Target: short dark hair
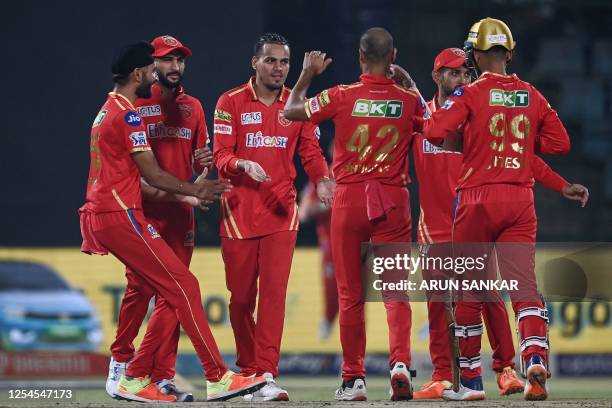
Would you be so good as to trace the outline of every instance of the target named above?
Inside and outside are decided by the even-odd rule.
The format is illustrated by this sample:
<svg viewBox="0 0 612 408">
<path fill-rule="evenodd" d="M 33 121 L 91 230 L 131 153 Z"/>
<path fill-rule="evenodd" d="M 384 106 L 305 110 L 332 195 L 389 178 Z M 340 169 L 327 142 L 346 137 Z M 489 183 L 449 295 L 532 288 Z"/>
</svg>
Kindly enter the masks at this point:
<svg viewBox="0 0 612 408">
<path fill-rule="evenodd" d="M 276 44 L 285 45 L 289 47 L 289 43 L 287 39 L 281 35 L 277 33 L 266 33 L 258 38 L 254 45 L 254 55 L 258 56 L 263 48 L 264 44 Z"/>
<path fill-rule="evenodd" d="M 393 44 L 393 38 L 389 32 L 383 28 L 375 27 L 366 31 L 360 38 L 360 48 L 368 61 L 375 63 L 385 63 L 389 61 L 392 55 L 394 47 Z"/>
<path fill-rule="evenodd" d="M 506 48 L 500 45 L 492 46 L 489 50 L 485 51 L 488 54 L 497 59 L 501 60 L 506 58 L 506 54 L 508 51 Z"/>
</svg>

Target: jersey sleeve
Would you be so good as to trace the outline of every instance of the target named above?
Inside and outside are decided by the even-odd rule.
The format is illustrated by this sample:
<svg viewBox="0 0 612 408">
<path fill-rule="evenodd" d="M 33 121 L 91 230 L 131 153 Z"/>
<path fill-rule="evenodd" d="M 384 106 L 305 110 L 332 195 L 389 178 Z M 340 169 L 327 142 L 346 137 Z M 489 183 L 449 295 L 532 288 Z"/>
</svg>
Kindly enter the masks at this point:
<svg viewBox="0 0 612 408">
<path fill-rule="evenodd" d="M 138 152 L 151 150 L 146 133 L 145 127 L 141 117 L 137 112 L 131 110 L 127 110 L 119 113 L 114 120 L 114 128 L 117 129 L 117 136 L 120 140 L 118 141 L 120 145 L 124 145 L 127 150 L 132 154 Z"/>
<path fill-rule="evenodd" d="M 210 141 L 210 139 L 207 128 L 206 123 L 204 111 L 201 104 L 200 105 L 199 100 L 196 104 L 197 118 L 197 125 L 195 133 L 195 137 L 193 140 L 192 150 L 199 149 L 205 147 Z M 195 172 L 199 174 L 203 172 L 203 168 L 198 162 L 194 160 L 193 164 L 193 168 Z"/>
<path fill-rule="evenodd" d="M 443 106 L 432 115 L 431 118 L 425 121 L 423 127 L 423 136 L 433 144 L 440 145 L 449 134 L 456 132 L 460 125 L 462 125 L 468 118 L 470 111 L 468 102 L 469 98 L 466 90 L 460 89 L 447 99 Z"/>
<path fill-rule="evenodd" d="M 565 154 L 569 152 L 570 148 L 570 141 L 569 136 L 563 124 L 559 118 L 557 113 L 550 105 L 541 93 L 534 88 L 536 97 L 536 102 L 539 106 L 539 125 L 536 136 L 535 147 L 536 153 L 549 154 Z"/>
<path fill-rule="evenodd" d="M 536 155 L 532 155 L 531 165 L 534 179 L 545 187 L 553 190 L 561 194 L 564 187 L 570 184 L 567 180 L 557 173 L 540 158 Z"/>
<path fill-rule="evenodd" d="M 315 96 L 306 100 L 305 105 L 306 113 L 312 123 L 316 125 L 326 120 L 333 119 L 337 113 L 341 105 L 343 97 L 343 92 L 340 88 L 340 85 L 332 88 L 324 90 Z"/>
<path fill-rule="evenodd" d="M 305 121 L 302 126 L 298 145 L 297 149 L 303 166 L 311 181 L 315 183 L 323 177 L 328 176 L 329 172 L 327 163 L 324 157 L 319 143 L 320 131 L 319 127 Z"/>
<path fill-rule="evenodd" d="M 234 110 L 228 96 L 224 94 L 219 100 L 215 109 L 214 118 L 213 162 L 219 170 L 229 175 L 235 175 L 239 174 L 237 163 L 239 159 L 235 154 L 236 140 L 236 119 Z"/>
</svg>

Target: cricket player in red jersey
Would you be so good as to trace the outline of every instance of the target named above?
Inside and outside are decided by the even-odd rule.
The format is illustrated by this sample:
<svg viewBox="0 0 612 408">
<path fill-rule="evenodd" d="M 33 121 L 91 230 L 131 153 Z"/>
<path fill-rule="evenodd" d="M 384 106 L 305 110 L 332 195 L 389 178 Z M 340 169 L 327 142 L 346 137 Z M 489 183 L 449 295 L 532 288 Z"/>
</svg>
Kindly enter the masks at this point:
<svg viewBox="0 0 612 408">
<path fill-rule="evenodd" d="M 411 239 L 411 225 L 408 184 L 408 153 L 414 129 L 413 120 L 424 114 L 416 93 L 394 83 L 387 75 L 396 55 L 391 35 L 383 28 L 373 28 L 366 31 L 360 39 L 359 57 L 362 73 L 359 82 L 346 86 L 340 85 L 324 91 L 312 98 L 306 100 L 306 93 L 313 78 L 322 73 L 332 60 L 319 51 L 306 53 L 302 72 L 285 109 L 285 116 L 291 120 L 310 121 L 315 124 L 332 119 L 335 125 L 333 171 L 337 184 L 332 207 L 331 234 L 333 259 L 337 282 L 340 308 L 339 321 L 341 342 L 343 351 L 342 384 L 335 394 L 337 400 L 367 400 L 364 363 L 366 339 L 364 315 L 364 294 L 367 288 L 362 287 L 361 264 L 361 243 L 370 241 L 374 244 L 397 242 L 408 243 Z M 391 400 L 412 399 L 409 367 L 411 362 L 410 349 L 411 310 L 407 297 L 392 300 L 384 297 L 389 329 L 391 381 Z"/>
<path fill-rule="evenodd" d="M 192 56 L 191 51 L 172 36 L 165 35 L 153 39 L 155 72 L 158 80 L 152 87 L 152 97 L 145 99 L 137 99 L 135 106 L 147 130 L 148 140 L 161 168 L 184 181 L 190 181 L 195 169 L 200 173 L 203 165 L 211 165 L 212 154 L 207 146 L 208 136 L 203 110 L 199 101 L 185 93 L 181 81 L 185 68 L 185 58 Z M 193 395 L 177 389 L 174 383 L 176 355 L 180 329 L 176 314 L 162 297 L 156 299 L 156 307 L 147 325 L 147 332 L 135 358 L 133 342 L 146 315 L 150 298 L 156 294 L 152 287 L 142 285 L 131 270 L 127 267 L 126 274 L 128 283 L 120 309 L 116 339 L 111 346 L 112 355 L 107 383 L 107 392 L 113 397 L 120 379 L 130 361 L 134 369 L 151 373 L 151 379 L 163 393 L 175 395 L 180 403 L 193 401 Z M 156 201 L 145 193 L 143 203 L 144 215 L 184 264 L 189 268 L 194 244 L 194 216 L 192 207 L 189 203 Z M 209 151 L 205 161 L 194 163 L 194 153 L 198 149 Z"/>
<path fill-rule="evenodd" d="M 456 197 L 456 188 L 464 158 L 461 153 L 443 149 L 430 143 L 420 134 L 415 134 L 412 151 L 419 188 L 420 213 L 418 229 L 418 242 L 427 252 L 429 256 L 451 256 L 450 249 L 453 210 Z M 515 352 L 506 307 L 499 294 L 491 294 L 499 298 L 496 302 L 492 299 L 484 303 L 483 316 L 493 354 L 493 370 L 497 372 L 497 382 L 501 396 L 523 391 L 524 387 L 514 369 L 514 360 Z M 449 387 L 452 378 L 450 349 L 448 331 L 445 315 L 445 306 L 442 300 L 428 301 L 428 309 L 430 354 L 434 368 L 431 380 L 423 385 L 420 391 L 415 392 L 415 399 L 442 398 L 442 392 Z M 441 108 L 452 93 L 471 82 L 471 75 L 466 65 L 466 56 L 463 50 L 456 48 L 447 48 L 438 54 L 434 62 L 432 77 L 438 88 L 437 94 L 428 104 L 430 111 L 435 112 Z M 547 187 L 572 198 L 570 183 L 551 169 L 538 156 L 533 156 L 533 177 Z M 489 262 L 488 266 L 494 270 L 493 275 L 497 275 L 495 262 Z M 435 271 L 424 271 L 433 275 Z"/>
<path fill-rule="evenodd" d="M 569 137 L 563 125 L 544 97 L 531 85 L 519 79 L 515 74 L 507 76 L 506 65 L 511 59 L 515 44 L 508 26 L 500 20 L 486 18 L 473 25 L 466 42 L 476 68 L 483 73 L 479 79 L 454 93 L 432 117 L 425 128 L 424 137 L 437 145 L 464 123 L 463 142 L 464 159 L 459 180 L 453 229 L 453 243 L 458 255 L 475 256 L 479 243 L 494 243 L 502 279 L 517 279 L 521 292 L 510 291 L 513 308 L 517 318 L 521 353 L 521 366 L 527 379 L 524 391 L 526 400 L 542 400 L 547 398 L 548 357 L 547 310 L 538 293 L 534 270 L 536 223 L 532 186 L 533 182 L 532 157 L 534 153 L 563 154 L 570 150 Z M 456 330 L 465 334 L 459 341 L 461 356 L 461 389 L 457 392 L 449 390 L 443 391 L 443 398 L 455 400 L 484 399 L 480 367 L 476 364 L 480 359 L 480 331 L 482 304 L 474 293 L 464 293 L 464 301 L 456 302 Z M 583 195 L 583 191 L 576 190 L 574 196 Z"/>
<path fill-rule="evenodd" d="M 294 181 L 296 174 L 293 159 L 297 152 L 310 179 L 316 186 L 319 199 L 329 205 L 333 192 L 333 183 L 328 176 L 328 167 L 318 143 L 319 131 L 316 126 L 291 122 L 282 115 L 290 91 L 284 85 L 289 69 L 290 52 L 287 40 L 279 34 L 265 34 L 256 41 L 251 63 L 256 75 L 246 83 L 223 94 L 217 103 L 214 120 L 214 162 L 222 176 L 230 179 L 235 188 L 222 195 L 221 233 L 221 248 L 225 266 L 227 287 L 231 294 L 229 307 L 231 324 L 235 337 L 237 353 L 237 364 L 243 375 L 263 375 L 268 381 L 268 385 L 244 398 L 252 402 L 289 400 L 288 392 L 276 384 L 284 319 L 286 292 L 298 228 L 298 211 Z M 257 322 L 253 317 L 257 298 Z"/>
<path fill-rule="evenodd" d="M 164 299 L 175 312 L 181 325 L 190 338 L 203 366 L 207 380 L 207 396 L 209 400 L 221 400 L 253 391 L 266 384 L 262 377 L 248 378 L 239 376 L 226 368 L 208 325 L 202 305 L 198 280 L 163 239 L 150 221 L 145 218 L 142 209 L 141 175 L 150 186 L 168 193 L 192 196 L 209 203 L 231 187 L 228 180 L 205 180 L 202 176 L 193 184 L 175 177 L 160 168 L 151 150 L 143 122 L 134 105 L 136 98 L 150 98 L 153 79 L 153 47 L 145 41 L 125 46 L 113 59 L 112 70 L 115 87 L 92 124 L 90 152 L 91 164 L 88 181 L 86 203 L 80 210 L 81 231 L 83 236 L 82 250 L 87 253 L 103 254 L 111 252 L 131 270 L 142 286 L 150 286 L 158 296 Z M 116 395 L 126 399 L 145 402 L 161 401 L 176 402 L 176 396 L 163 394 L 155 383 L 151 383 L 150 371 L 141 371 L 131 366 L 119 382 Z"/>
</svg>

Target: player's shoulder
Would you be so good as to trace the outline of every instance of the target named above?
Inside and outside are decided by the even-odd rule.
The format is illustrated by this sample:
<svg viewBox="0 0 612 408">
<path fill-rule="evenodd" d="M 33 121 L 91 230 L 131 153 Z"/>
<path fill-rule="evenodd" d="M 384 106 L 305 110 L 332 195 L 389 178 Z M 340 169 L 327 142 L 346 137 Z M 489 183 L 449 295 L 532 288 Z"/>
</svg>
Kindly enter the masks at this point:
<svg viewBox="0 0 612 408">
<path fill-rule="evenodd" d="M 234 99 L 238 98 L 243 97 L 246 95 L 249 95 L 250 90 L 249 83 L 246 83 L 235 87 L 228 90 L 222 94 L 222 98 L 225 97 L 230 99 Z"/>
<path fill-rule="evenodd" d="M 142 119 L 134 106 L 125 98 L 111 93 L 106 102 L 102 107 L 94 123 L 100 119 L 107 122 L 112 122 L 115 124 L 123 122 L 127 125 L 134 126 L 140 126 L 142 123 Z"/>
<path fill-rule="evenodd" d="M 334 86 L 336 87 L 330 88 L 341 92 L 345 92 L 349 91 L 356 90 L 363 87 L 365 84 L 360 81 L 349 84 L 341 84 Z"/>
</svg>

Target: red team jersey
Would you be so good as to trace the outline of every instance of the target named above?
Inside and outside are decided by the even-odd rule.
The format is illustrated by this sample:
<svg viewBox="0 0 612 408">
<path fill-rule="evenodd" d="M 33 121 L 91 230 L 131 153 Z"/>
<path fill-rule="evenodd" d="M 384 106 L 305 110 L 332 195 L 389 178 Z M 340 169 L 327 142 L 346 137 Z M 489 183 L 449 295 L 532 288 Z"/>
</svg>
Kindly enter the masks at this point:
<svg viewBox="0 0 612 408">
<path fill-rule="evenodd" d="M 140 174 L 138 168 L 130 156 L 135 152 L 151 150 L 147 140 L 146 132 L 142 120 L 129 100 L 121 95 L 111 92 L 95 119 L 91 131 L 90 157 L 91 162 L 88 180 L 85 209 L 95 213 L 120 211 L 126 208 L 138 209 L 142 208 L 141 199 Z"/>
<path fill-rule="evenodd" d="M 329 119 L 333 120 L 336 128 L 333 157 L 333 173 L 338 184 L 361 182 L 374 179 L 385 185 L 404 186 L 409 183 L 408 168 L 408 154 L 414 130 L 413 117 L 423 117 L 424 109 L 415 92 L 398 85 L 388 78 L 368 74 L 362 74 L 359 82 L 349 85 L 339 85 L 324 91 L 306 101 L 306 111 L 311 121 L 316 124 Z"/>
<path fill-rule="evenodd" d="M 463 155 L 459 152 L 448 151 L 431 143 L 419 133 L 415 133 L 412 151 L 416 174 L 419 182 L 419 192 L 420 212 L 418 230 L 418 243 L 427 244 L 451 242 L 452 235 L 453 213 L 455 202 L 457 185 L 461 172 L 463 161 Z M 538 156 L 532 156 L 531 165 L 534 178 L 545 186 L 559 192 L 570 183 L 555 172 Z M 435 97 L 427 103 L 433 114 L 440 108 Z M 530 183 L 533 187 L 533 177 Z"/>
<path fill-rule="evenodd" d="M 162 89 L 155 83 L 152 87 L 152 98 L 136 100 L 137 110 L 145 125 L 149 143 L 161 168 L 184 181 L 190 180 L 193 175 L 193 151 L 197 148 L 203 148 L 208 142 L 208 135 L 203 108 L 198 100 L 189 95 L 185 94 L 182 87 L 178 88 L 176 97 L 164 102 L 161 97 Z"/>
<path fill-rule="evenodd" d="M 547 154 L 561 154 L 569 151 L 570 144 L 568 135 L 556 112 L 552 109 L 544 97 L 530 84 L 519 79 L 515 74 L 506 76 L 485 72 L 480 78 L 471 84 L 455 92 L 425 125 L 424 137 L 435 143 L 442 143 L 438 135 L 453 133 L 464 121 L 463 142 L 464 159 L 458 186 L 458 190 L 489 184 L 511 184 L 529 187 L 533 186 L 532 157 L 535 151 Z"/>
<path fill-rule="evenodd" d="M 219 170 L 220 177 L 229 177 L 234 187 L 230 192 L 223 194 L 221 201 L 222 217 L 220 236 L 230 238 L 253 238 L 281 231 L 298 230 L 296 191 L 294 184 L 296 173 L 293 161 L 296 150 L 310 179 L 314 182 L 328 175 L 328 168 L 318 143 L 319 128 L 305 122 L 292 122 L 284 118 L 282 114 L 290 90 L 284 86 L 275 102 L 268 106 L 258 99 L 253 86 L 253 77 L 248 82 L 223 94 L 217 104 L 214 117 L 214 161 Z M 272 181 L 258 183 L 236 168 L 238 158 L 258 162 L 270 177 Z"/>
</svg>

